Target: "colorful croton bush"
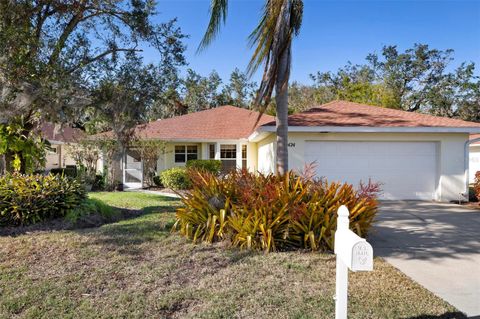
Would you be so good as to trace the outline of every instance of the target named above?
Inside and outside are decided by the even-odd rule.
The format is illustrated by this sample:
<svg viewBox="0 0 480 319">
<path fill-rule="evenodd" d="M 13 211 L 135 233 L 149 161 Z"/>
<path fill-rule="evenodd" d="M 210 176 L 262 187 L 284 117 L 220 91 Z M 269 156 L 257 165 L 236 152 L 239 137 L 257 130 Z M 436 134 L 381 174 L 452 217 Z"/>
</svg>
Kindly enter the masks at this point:
<svg viewBox="0 0 480 319">
<path fill-rule="evenodd" d="M 25 175 L 14 173 L 16 174 L 8 174 L 0 177 L 0 225 L 6 225 L 13 226 L 30 224 L 49 219 L 65 216 L 66 213 L 80 205 L 86 199 L 85 186 L 75 179 L 69 178 L 63 175 Z"/>
<path fill-rule="evenodd" d="M 476 171 L 474 183 L 473 187 L 475 195 L 478 201 L 480 202 L 480 171 L 478 171 L 477 173 Z"/>
<path fill-rule="evenodd" d="M 360 184 L 358 191 L 350 184 L 330 183 L 321 179 L 303 176 L 290 172 L 282 176 L 257 174 L 253 174 L 244 170 L 230 173 L 222 178 L 206 172 L 189 172 L 193 188 L 181 198 L 185 206 L 178 209 L 176 215 L 177 219 L 174 229 L 195 242 L 202 241 L 210 243 L 223 240 L 228 241 L 234 246 L 244 249 L 261 250 L 266 252 L 282 250 L 301 249 L 326 251 L 333 250 L 334 234 L 336 227 L 336 211 L 342 205 L 349 207 L 351 227 L 354 232 L 361 236 L 366 236 L 374 220 L 377 209 L 377 196 L 380 191 L 378 183 Z"/>
</svg>

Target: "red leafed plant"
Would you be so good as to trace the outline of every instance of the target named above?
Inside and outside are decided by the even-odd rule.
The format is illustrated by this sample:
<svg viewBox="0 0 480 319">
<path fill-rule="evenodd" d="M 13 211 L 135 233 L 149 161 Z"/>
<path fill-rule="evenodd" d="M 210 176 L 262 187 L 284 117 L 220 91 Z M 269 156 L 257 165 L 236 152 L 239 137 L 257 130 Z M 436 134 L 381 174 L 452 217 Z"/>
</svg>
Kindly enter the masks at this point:
<svg viewBox="0 0 480 319">
<path fill-rule="evenodd" d="M 320 250 L 332 250 L 336 225 L 336 213 L 341 204 L 349 208 L 351 229 L 360 236 L 364 237 L 373 223 L 377 208 L 376 196 L 380 193 L 380 184 L 370 181 L 366 184 L 360 184 L 360 189 L 355 189 L 351 184 L 331 183 L 323 179 L 315 178 L 312 173 L 314 169 L 309 169 L 310 173 L 299 175 L 291 170 L 282 176 L 271 174 L 250 173 L 244 170 L 235 171 L 221 177 L 205 172 L 190 171 L 193 188 L 183 196 L 182 200 L 185 206 L 177 210 L 177 221 L 175 227 L 180 233 L 194 241 L 210 242 L 224 240 L 229 241 L 231 245 L 247 249 L 268 251 L 297 249 Z"/>
<path fill-rule="evenodd" d="M 358 196 L 362 198 L 366 198 L 370 200 L 374 200 L 379 197 L 382 193 L 382 188 L 381 190 L 382 183 L 376 182 L 372 182 L 372 181 L 369 177 L 368 183 L 365 184 L 363 181 L 360 181 L 359 186 L 358 192 Z"/>
<path fill-rule="evenodd" d="M 480 202 L 480 171 L 477 171 L 475 175 L 474 185 L 474 189 L 475 195 L 478 201 Z"/>
</svg>

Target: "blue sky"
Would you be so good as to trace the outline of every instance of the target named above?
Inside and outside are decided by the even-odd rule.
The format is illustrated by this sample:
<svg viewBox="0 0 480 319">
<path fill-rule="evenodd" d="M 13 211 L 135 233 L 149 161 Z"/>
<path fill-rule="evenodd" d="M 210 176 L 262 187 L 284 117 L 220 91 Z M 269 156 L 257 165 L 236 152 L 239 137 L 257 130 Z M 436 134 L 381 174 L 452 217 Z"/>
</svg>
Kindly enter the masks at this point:
<svg viewBox="0 0 480 319">
<path fill-rule="evenodd" d="M 382 1 L 304 0 L 304 19 L 300 36 L 295 39 L 293 50 L 293 62 L 291 79 L 307 84 L 311 83 L 308 75 L 317 71 L 333 71 L 349 62 L 362 63 L 369 52 L 380 52 L 384 45 L 395 44 L 402 50 L 412 47 L 414 43 L 424 43 L 438 49 L 454 49 L 455 53 L 452 68 L 457 66 L 463 61 L 474 61 L 478 66 L 477 73 L 480 74 L 480 1 L 430 1 L 424 0 Z M 209 0 L 158 0 L 158 21 L 164 21 L 174 17 L 178 17 L 178 24 L 190 38 L 186 40 L 187 48 L 186 56 L 190 67 L 205 76 L 214 69 L 226 80 L 235 67 L 245 70 L 252 52 L 248 47 L 247 38 L 257 23 L 264 0 L 230 0 L 229 12 L 226 25 L 222 29 L 220 35 L 212 45 L 200 54 L 196 54 L 196 49 L 206 27 L 209 16 Z M 146 50 L 145 55 L 146 61 L 151 62 L 156 60 L 155 51 Z M 260 79 L 258 73 L 253 80 Z"/>
</svg>

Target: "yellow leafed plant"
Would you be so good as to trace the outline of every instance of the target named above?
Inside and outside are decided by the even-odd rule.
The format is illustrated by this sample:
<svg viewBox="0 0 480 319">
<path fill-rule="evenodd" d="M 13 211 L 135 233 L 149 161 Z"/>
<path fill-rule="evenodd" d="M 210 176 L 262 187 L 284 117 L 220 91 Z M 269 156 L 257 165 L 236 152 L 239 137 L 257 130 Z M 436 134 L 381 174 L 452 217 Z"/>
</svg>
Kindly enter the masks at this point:
<svg viewBox="0 0 480 319">
<path fill-rule="evenodd" d="M 346 205 L 351 213 L 350 218 L 352 230 L 361 236 L 366 236 L 374 220 L 377 209 L 376 197 L 380 191 L 379 185 L 370 181 L 366 184 L 361 183 L 357 190 L 350 184 L 330 183 L 324 180 L 300 175 L 290 172 L 282 176 L 257 174 L 253 174 L 246 171 L 237 171 L 221 177 L 208 173 L 190 171 L 193 189 L 182 197 L 185 207 L 177 209 L 177 221 L 175 227 L 180 233 L 194 241 L 212 242 L 226 239 L 234 246 L 244 249 L 258 250 L 267 252 L 281 250 L 302 249 L 327 251 L 333 249 L 336 224 L 336 211 L 342 205 Z"/>
</svg>

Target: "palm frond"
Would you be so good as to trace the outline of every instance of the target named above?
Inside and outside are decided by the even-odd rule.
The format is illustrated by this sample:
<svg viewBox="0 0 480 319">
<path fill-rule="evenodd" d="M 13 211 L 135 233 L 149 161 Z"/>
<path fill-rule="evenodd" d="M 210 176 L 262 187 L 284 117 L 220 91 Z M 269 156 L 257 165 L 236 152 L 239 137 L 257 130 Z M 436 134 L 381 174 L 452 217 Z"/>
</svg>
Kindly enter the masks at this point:
<svg viewBox="0 0 480 319">
<path fill-rule="evenodd" d="M 291 44 L 293 37 L 298 35 L 301 26 L 303 13 L 303 0 L 267 0 L 264 8 L 264 12 L 258 25 L 249 37 L 250 46 L 255 48 L 254 52 L 250 61 L 247 71 L 250 76 L 263 64 L 265 65 L 262 80 L 255 101 L 256 106 L 263 112 L 270 101 L 277 80 L 279 60 L 284 54 L 288 54 L 288 66 L 286 72 L 289 73 L 291 57 Z"/>
<path fill-rule="evenodd" d="M 228 0 L 211 0 L 211 4 L 210 13 L 211 14 L 209 23 L 207 29 L 203 38 L 198 48 L 197 49 L 197 53 L 204 49 L 212 42 L 219 32 L 222 23 L 225 24 L 228 8 Z"/>
</svg>

